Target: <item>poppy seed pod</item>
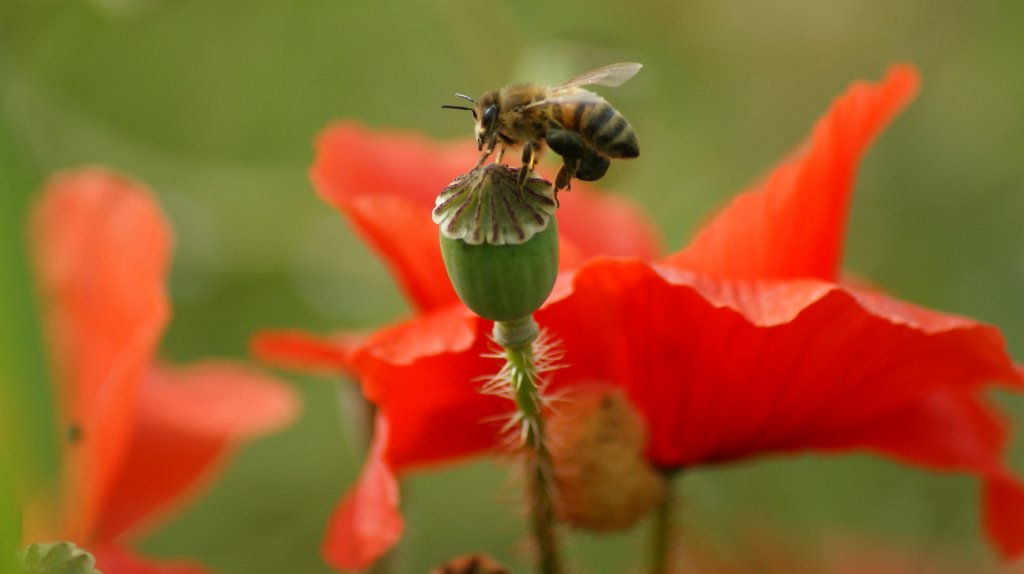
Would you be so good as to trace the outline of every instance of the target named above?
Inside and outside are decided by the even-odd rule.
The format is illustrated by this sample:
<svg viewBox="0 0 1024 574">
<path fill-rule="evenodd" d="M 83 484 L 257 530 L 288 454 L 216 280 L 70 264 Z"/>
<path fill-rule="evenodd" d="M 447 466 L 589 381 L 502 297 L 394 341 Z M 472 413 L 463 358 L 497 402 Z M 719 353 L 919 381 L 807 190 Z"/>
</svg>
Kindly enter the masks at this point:
<svg viewBox="0 0 1024 574">
<path fill-rule="evenodd" d="M 552 290 L 558 269 L 558 234 L 555 216 L 556 203 L 550 183 L 538 177 L 528 178 L 521 190 L 518 183 L 518 170 L 501 164 L 487 164 L 457 178 L 436 198 L 433 221 L 439 225 L 441 250 L 448 275 L 457 294 L 469 308 L 482 317 L 496 321 L 509 321 L 528 317 L 542 305 Z"/>
</svg>

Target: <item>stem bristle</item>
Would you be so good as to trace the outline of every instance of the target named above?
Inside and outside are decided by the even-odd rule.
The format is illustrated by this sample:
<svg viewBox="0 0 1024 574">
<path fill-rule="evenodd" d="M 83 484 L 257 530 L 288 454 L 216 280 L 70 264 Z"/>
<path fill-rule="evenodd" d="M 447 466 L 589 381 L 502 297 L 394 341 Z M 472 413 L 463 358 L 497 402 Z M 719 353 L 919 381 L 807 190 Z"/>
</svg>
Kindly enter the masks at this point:
<svg viewBox="0 0 1024 574">
<path fill-rule="evenodd" d="M 559 346 L 546 332 L 539 330 L 531 317 L 515 321 L 495 323 L 492 340 L 502 348 L 502 353 L 493 353 L 485 356 L 504 358 L 505 362 L 497 374 L 483 381 L 481 392 L 508 398 L 514 402 L 517 408 L 502 429 L 502 435 L 514 441 L 508 447 L 524 456 L 531 523 L 538 554 L 539 571 L 545 574 L 558 574 L 562 572 L 556 529 L 555 500 L 558 495 L 553 464 L 546 440 L 543 412 L 551 403 L 546 392 L 548 377 L 543 376 L 563 366 L 560 362 L 564 355 Z M 518 426 L 519 433 L 512 432 Z"/>
</svg>

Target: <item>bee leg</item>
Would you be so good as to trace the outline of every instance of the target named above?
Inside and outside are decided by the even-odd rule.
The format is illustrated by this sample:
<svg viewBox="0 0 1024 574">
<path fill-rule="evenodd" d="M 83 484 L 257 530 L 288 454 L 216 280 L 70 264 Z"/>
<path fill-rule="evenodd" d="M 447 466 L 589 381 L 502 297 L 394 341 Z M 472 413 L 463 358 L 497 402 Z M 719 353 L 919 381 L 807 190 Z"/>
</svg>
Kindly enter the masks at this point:
<svg viewBox="0 0 1024 574">
<path fill-rule="evenodd" d="M 545 135 L 545 139 L 551 149 L 563 157 L 564 164 L 556 179 L 556 189 L 571 189 L 571 179 L 579 178 L 578 174 L 582 171 L 586 171 L 588 159 L 597 154 L 586 143 L 580 134 L 569 130 L 555 128 L 547 131 Z"/>
<path fill-rule="evenodd" d="M 556 191 L 562 189 L 571 190 L 571 179 L 574 177 L 579 165 L 579 160 L 571 158 L 563 158 L 564 162 L 556 177 L 555 184 Z"/>
<path fill-rule="evenodd" d="M 556 153 L 564 157 L 573 158 L 578 158 L 583 157 L 589 148 L 580 134 L 567 130 L 554 128 L 548 130 L 545 134 L 545 140 L 551 149 Z"/>
<path fill-rule="evenodd" d="M 489 148 L 484 151 L 478 160 L 474 168 L 475 169 L 480 168 L 486 160 L 494 151 L 494 147 L 490 146 Z"/>
<path fill-rule="evenodd" d="M 501 163 L 504 154 L 505 148 L 503 147 L 499 149 L 498 149 L 495 161 L 495 163 Z"/>
<path fill-rule="evenodd" d="M 489 156 L 494 153 L 496 146 L 496 138 L 491 138 L 488 143 L 486 150 L 482 154 L 474 167 L 474 169 L 480 168 Z M 497 161 L 500 162 L 501 158 L 504 148 L 498 151 Z"/>
<path fill-rule="evenodd" d="M 522 158 L 522 162 L 523 164 L 518 175 L 518 189 L 521 191 L 525 186 L 525 184 L 529 176 L 533 171 L 537 158 L 535 148 L 532 142 L 526 142 L 523 149 Z"/>
<path fill-rule="evenodd" d="M 578 179 L 585 181 L 596 181 L 605 175 L 610 165 L 610 160 L 603 156 L 592 150 L 588 149 L 586 154 L 579 159 L 579 163 L 574 175 Z"/>
<path fill-rule="evenodd" d="M 558 192 L 563 189 L 571 192 L 571 181 L 574 176 L 575 170 L 575 165 L 579 160 L 565 159 L 565 160 L 556 177 L 554 187 L 554 198 L 556 203 L 556 207 L 560 207 L 560 202 L 558 198 Z"/>
</svg>

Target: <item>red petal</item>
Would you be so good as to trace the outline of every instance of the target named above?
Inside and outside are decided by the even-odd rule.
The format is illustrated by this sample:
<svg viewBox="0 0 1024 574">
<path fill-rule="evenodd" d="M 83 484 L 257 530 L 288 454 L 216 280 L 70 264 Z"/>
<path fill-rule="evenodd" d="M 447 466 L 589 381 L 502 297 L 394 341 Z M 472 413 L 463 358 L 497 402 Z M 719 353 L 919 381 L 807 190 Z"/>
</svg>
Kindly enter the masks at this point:
<svg viewBox="0 0 1024 574">
<path fill-rule="evenodd" d="M 272 378 L 240 364 L 211 361 L 173 370 L 164 368 L 153 370 L 140 395 L 141 406 L 134 441 L 115 484 L 117 489 L 104 510 L 98 534 L 103 539 L 114 539 L 141 522 L 151 522 L 159 515 L 165 513 L 195 490 L 204 479 L 209 479 L 228 454 L 241 442 L 282 428 L 296 416 L 298 408 L 295 393 Z"/>
<path fill-rule="evenodd" d="M 335 207 L 347 214 L 352 225 L 377 252 L 389 268 L 415 307 L 422 311 L 436 309 L 455 302 L 457 298 L 446 273 L 440 251 L 437 226 L 431 220 L 429 211 L 402 198 L 381 194 L 355 198 L 343 204 L 335 202 Z"/>
<path fill-rule="evenodd" d="M 967 394 L 994 380 L 1024 389 L 1024 377 L 1010 359 L 999 331 L 965 318 L 935 312 L 871 293 L 815 281 L 753 282 L 712 280 L 667 268 L 660 274 L 636 262 L 595 261 L 582 268 L 573 279 L 572 290 L 540 311 L 537 319 L 563 340 L 568 367 L 558 372 L 557 386 L 602 381 L 625 385 L 651 425 L 650 457 L 663 466 L 686 466 L 783 449 L 875 447 L 911 462 L 942 470 L 973 472 L 985 481 L 985 523 L 991 537 L 1006 557 L 1024 555 L 1024 485 L 1008 473 L 1001 459 L 1007 430 L 981 402 Z"/>
<path fill-rule="evenodd" d="M 483 357 L 494 349 L 487 336 L 491 324 L 476 318 L 459 306 L 381 331 L 369 339 L 364 347 L 352 353 L 352 364 L 359 374 L 364 392 L 389 422 L 391 434 L 386 453 L 387 460 L 397 472 L 408 466 L 473 454 L 494 444 L 495 434 L 503 421 L 496 421 L 495 417 L 510 410 L 511 403 L 504 399 L 480 394 L 483 378 L 496 373 L 502 365 L 499 360 Z"/>
<path fill-rule="evenodd" d="M 572 191 L 560 193 L 558 197 L 561 204 L 558 213 L 560 235 L 586 258 L 602 255 L 638 258 L 648 260 L 654 259 L 660 253 L 660 240 L 653 225 L 643 212 L 631 201 L 621 196 L 591 191 L 591 187 L 574 181 Z M 563 269 L 569 266 L 562 264 Z"/>
<path fill-rule="evenodd" d="M 366 338 L 364 342 L 353 351 L 355 356 L 350 360 L 355 361 L 366 360 L 359 358 L 368 355 L 390 363 L 403 365 L 411 363 L 425 357 L 442 353 L 463 351 L 472 345 L 477 332 L 478 318 L 466 308 L 459 306 L 452 306 L 445 309 L 421 316 L 418 320 L 401 323 L 381 330 Z"/>
<path fill-rule="evenodd" d="M 329 125 L 319 136 L 316 143 L 316 160 L 311 169 L 311 176 L 321 197 L 331 202 L 346 201 L 359 196 L 387 195 L 403 199 L 422 209 L 432 210 L 436 195 L 456 177 L 472 168 L 479 156 L 475 146 L 470 140 L 442 143 L 430 140 L 422 135 L 394 130 L 371 131 L 354 122 L 344 121 Z"/>
<path fill-rule="evenodd" d="M 388 421 L 378 416 L 375 428 L 375 436 L 371 451 L 356 485 L 350 490 L 332 516 L 321 549 L 325 561 L 333 567 L 343 570 L 362 570 L 368 567 L 397 542 L 404 528 L 404 522 L 399 512 L 399 487 L 392 469 L 385 459 L 384 453 L 390 438 Z"/>
<path fill-rule="evenodd" d="M 1005 475 L 991 477 L 985 481 L 984 493 L 985 527 L 988 535 L 1006 560 L 1018 560 L 1024 556 L 1024 484 L 1019 479 Z"/>
<path fill-rule="evenodd" d="M 137 556 L 130 552 L 117 547 L 108 545 L 97 550 L 92 554 L 96 559 L 96 567 L 104 574 L 212 574 L 210 570 L 188 562 L 180 560 L 157 562 Z"/>
<path fill-rule="evenodd" d="M 984 506 L 986 530 L 1005 558 L 1024 557 L 1024 485 L 1007 471 L 1003 458 L 1008 436 L 1008 426 L 983 399 L 962 393 L 937 393 L 910 407 L 877 419 L 859 431 L 842 436 L 828 437 L 826 446 L 864 445 L 881 450 L 905 462 L 943 471 L 965 471 L 976 475 L 984 481 Z"/>
<path fill-rule="evenodd" d="M 858 427 L 882 414 L 926 398 L 932 393 L 953 388 L 973 390 L 993 379 L 1022 385 L 997 330 L 962 318 L 938 313 L 818 281 L 768 283 L 711 281 L 668 269 L 661 274 L 639 262 L 595 260 L 575 274 L 572 293 L 540 310 L 537 320 L 563 341 L 566 367 L 556 373 L 555 386 L 600 381 L 624 385 L 651 425 L 650 456 L 662 466 L 675 467 L 811 445 L 818 436 Z"/>
<path fill-rule="evenodd" d="M 455 307 L 380 332 L 352 354 L 352 364 L 359 374 L 366 395 L 379 406 L 373 451 L 357 484 L 334 514 L 323 548 L 326 559 L 333 566 L 343 569 L 363 569 L 397 542 L 402 530 L 394 474 L 418 465 L 468 456 L 490 448 L 495 444 L 502 423 L 508 419 L 512 404 L 509 400 L 480 394 L 481 376 L 496 373 L 502 363 L 483 357 L 489 346 L 486 334 L 489 324 L 471 317 L 467 311 Z"/>
<path fill-rule="evenodd" d="M 938 394 L 975 391 L 994 379 L 1022 387 L 1024 379 L 1008 358 L 999 331 L 965 318 L 934 312 L 865 292 L 815 280 L 777 282 L 712 280 L 669 267 L 657 269 L 638 261 L 599 259 L 560 279 L 558 294 L 537 315 L 538 322 L 560 342 L 565 354 L 551 384 L 552 393 L 573 385 L 616 384 L 626 388 L 650 425 L 649 457 L 663 467 L 678 468 L 784 450 L 834 447 L 836 437 L 851 436 L 842 448 L 871 446 L 863 431 L 885 416 L 906 411 Z M 511 408 L 506 399 L 478 394 L 481 379 L 498 371 L 501 361 L 482 357 L 489 351 L 488 324 L 457 310 L 436 313 L 377 333 L 351 354 L 352 366 L 391 427 L 384 456 L 392 472 L 485 452 L 501 442 L 500 426 Z M 1007 499 L 1006 491 L 994 491 L 993 497 Z"/>
<path fill-rule="evenodd" d="M 436 309 L 457 301 L 443 266 L 438 243 L 438 231 L 430 216 L 436 195 L 458 175 L 471 169 L 480 155 L 470 140 L 442 145 L 421 136 L 399 132 L 371 132 L 349 121 L 329 126 L 317 140 L 316 160 L 311 169 L 311 177 L 319 195 L 347 216 L 355 228 L 386 262 L 413 303 L 422 311 Z M 558 212 L 563 239 L 570 243 L 563 252 L 567 264 L 575 264 L 587 257 L 600 254 L 625 255 L 648 258 L 657 252 L 657 240 L 649 224 L 639 211 L 625 200 L 590 192 L 584 184 L 571 192 L 560 195 L 565 207 Z"/>
<path fill-rule="evenodd" d="M 348 371 L 347 353 L 365 338 L 365 334 L 347 333 L 339 333 L 326 336 L 313 335 L 293 330 L 260 332 L 250 341 L 250 353 L 259 360 L 285 368 L 322 374 L 334 375 Z"/>
<path fill-rule="evenodd" d="M 760 185 L 736 197 L 726 209 L 701 229 L 689 247 L 668 258 L 670 263 L 710 275 L 747 278 L 791 278 L 810 277 L 835 280 L 841 258 L 847 213 L 858 162 L 869 144 L 917 92 L 919 82 L 918 72 L 909 66 L 894 66 L 881 84 L 855 83 L 817 124 L 809 142 L 791 159 L 783 164 Z"/>
<path fill-rule="evenodd" d="M 384 259 L 414 304 L 421 309 L 431 309 L 456 301 L 456 296 L 447 278 L 440 255 L 437 227 L 430 216 L 435 196 L 458 175 L 472 167 L 479 155 L 470 142 L 444 148 L 422 137 L 398 132 L 369 132 L 355 123 L 343 122 L 331 126 L 321 133 L 316 143 L 316 160 L 311 169 L 311 177 L 319 195 L 347 216 L 362 236 Z"/>
<path fill-rule="evenodd" d="M 137 388 L 168 317 L 165 283 L 171 241 L 169 227 L 152 198 L 141 186 L 102 169 L 85 169 L 57 175 L 48 181 L 31 223 L 34 256 L 50 341 L 62 424 L 67 428 L 74 424 L 82 438 L 66 450 L 65 463 L 68 511 L 68 537 L 85 538 L 110 491 L 114 477 L 126 453 L 136 413 Z"/>
</svg>

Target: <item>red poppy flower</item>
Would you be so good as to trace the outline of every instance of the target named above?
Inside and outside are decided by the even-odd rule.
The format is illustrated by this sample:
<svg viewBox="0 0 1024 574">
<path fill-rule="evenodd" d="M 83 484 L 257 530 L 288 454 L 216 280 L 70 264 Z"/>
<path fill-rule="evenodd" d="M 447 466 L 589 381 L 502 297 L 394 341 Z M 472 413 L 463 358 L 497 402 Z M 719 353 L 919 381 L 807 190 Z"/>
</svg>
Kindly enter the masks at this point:
<svg viewBox="0 0 1024 574">
<path fill-rule="evenodd" d="M 239 363 L 211 360 L 180 368 L 156 364 L 153 359 L 169 313 L 165 287 L 171 244 L 171 231 L 155 202 L 141 186 L 99 168 L 62 173 L 49 181 L 29 227 L 52 360 L 63 454 L 59 495 L 31 502 L 26 518 L 26 541 L 70 540 L 93 553 L 104 573 L 195 573 L 207 570 L 188 564 L 151 564 L 125 550 L 123 544 L 177 506 L 222 464 L 228 454 L 243 441 L 280 429 L 296 415 L 298 402 L 291 390 L 270 377 Z"/>
<path fill-rule="evenodd" d="M 565 366 L 554 374 L 551 391 L 579 385 L 615 385 L 625 389 L 649 426 L 648 460 L 667 469 L 726 462 L 760 454 L 811 449 L 832 452 L 868 450 L 932 470 L 972 473 L 984 481 L 985 530 L 1004 556 L 1024 554 L 1024 489 L 1002 461 L 1008 427 L 980 392 L 991 384 L 1022 388 L 1024 374 L 1013 366 L 998 330 L 968 319 L 921 308 L 837 281 L 847 210 L 858 160 L 873 139 L 916 93 L 919 76 L 910 66 L 896 66 L 880 84 L 855 83 L 816 126 L 807 144 L 759 185 L 740 196 L 699 232 L 690 246 L 655 264 L 642 253 L 614 252 L 619 258 L 597 257 L 563 274 L 536 321 L 562 343 Z M 430 463 L 489 452 L 500 443 L 498 419 L 512 408 L 508 401 L 479 393 L 480 378 L 498 371 L 500 362 L 483 356 L 489 349 L 490 324 L 450 301 L 425 200 L 406 202 L 402 188 L 374 187 L 375 181 L 406 178 L 409 189 L 418 189 L 421 174 L 455 155 L 449 148 L 432 151 L 422 142 L 412 151 L 408 138 L 367 137 L 374 145 L 349 145 L 345 151 L 365 149 L 380 156 L 353 161 L 324 144 L 335 132 L 327 132 L 314 169 L 314 182 L 338 197 L 351 197 L 350 189 L 376 190 L 374 204 L 404 206 L 408 213 L 352 208 L 358 201 L 335 201 L 356 222 L 397 273 L 420 307 L 421 317 L 375 332 L 360 343 L 341 348 L 315 341 L 281 350 L 272 336 L 260 340 L 265 355 L 279 350 L 296 361 L 333 348 L 343 360 L 334 366 L 356 373 L 368 398 L 378 406 L 376 438 L 364 471 L 332 518 L 323 550 L 330 564 L 346 570 L 363 567 L 393 545 L 402 531 L 396 475 Z M 575 217 L 573 201 L 586 200 L 575 191 L 564 195 L 559 222 Z M 324 167 L 350 161 L 365 169 L 357 179 L 349 167 L 333 172 Z M 454 169 L 467 170 L 473 157 L 469 152 Z M 450 177 L 437 175 L 433 190 L 440 190 Z M 339 172 L 351 175 L 343 184 L 333 177 Z M 340 130 L 354 138 L 355 127 Z M 604 245 L 585 252 L 599 255 Z"/>
</svg>

